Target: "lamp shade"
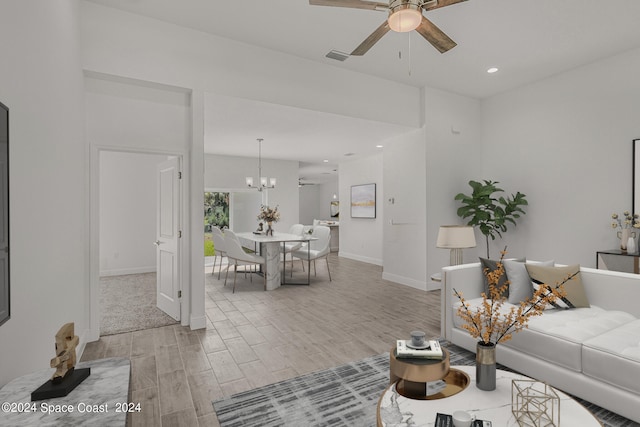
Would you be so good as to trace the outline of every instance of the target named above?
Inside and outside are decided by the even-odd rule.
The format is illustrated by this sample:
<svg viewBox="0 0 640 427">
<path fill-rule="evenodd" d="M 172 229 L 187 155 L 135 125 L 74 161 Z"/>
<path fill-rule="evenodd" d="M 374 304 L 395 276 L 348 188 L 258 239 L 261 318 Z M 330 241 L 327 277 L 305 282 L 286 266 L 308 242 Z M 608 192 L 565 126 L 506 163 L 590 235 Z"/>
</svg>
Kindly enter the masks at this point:
<svg viewBox="0 0 640 427">
<path fill-rule="evenodd" d="M 476 247 L 476 241 L 473 227 L 469 226 L 451 225 L 444 225 L 439 228 L 436 247 L 449 249 L 468 248 Z"/>
</svg>

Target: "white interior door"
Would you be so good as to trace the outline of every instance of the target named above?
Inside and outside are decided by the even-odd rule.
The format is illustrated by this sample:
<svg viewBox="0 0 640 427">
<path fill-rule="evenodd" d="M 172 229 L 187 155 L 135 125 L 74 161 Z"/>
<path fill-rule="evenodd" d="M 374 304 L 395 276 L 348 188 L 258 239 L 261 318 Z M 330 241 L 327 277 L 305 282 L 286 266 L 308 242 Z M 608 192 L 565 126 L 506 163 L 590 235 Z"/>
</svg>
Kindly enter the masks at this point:
<svg viewBox="0 0 640 427">
<path fill-rule="evenodd" d="M 173 158 L 158 165 L 157 176 L 158 187 L 157 228 L 156 236 L 157 270 L 157 307 L 175 319 L 180 321 L 180 278 L 179 269 L 180 209 L 180 179 L 179 158 Z"/>
</svg>

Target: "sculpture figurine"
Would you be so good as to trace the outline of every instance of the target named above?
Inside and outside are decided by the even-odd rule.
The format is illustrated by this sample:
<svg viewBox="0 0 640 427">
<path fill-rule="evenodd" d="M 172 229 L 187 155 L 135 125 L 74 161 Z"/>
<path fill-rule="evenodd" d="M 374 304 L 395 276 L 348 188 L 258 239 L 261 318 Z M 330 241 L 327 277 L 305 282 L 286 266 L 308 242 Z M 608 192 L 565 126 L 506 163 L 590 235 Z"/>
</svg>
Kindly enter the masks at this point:
<svg viewBox="0 0 640 427">
<path fill-rule="evenodd" d="M 56 357 L 52 358 L 50 362 L 50 366 L 56 369 L 51 379 L 52 383 L 56 384 L 61 382 L 74 371 L 76 360 L 76 347 L 79 342 L 79 338 L 74 333 L 74 323 L 72 322 L 62 326 L 55 337 L 55 345 Z"/>
<path fill-rule="evenodd" d="M 50 380 L 48 380 L 37 389 L 31 393 L 31 401 L 36 401 L 61 397 L 66 396 L 70 393 L 81 383 L 90 376 L 90 367 L 76 369 L 76 348 L 79 342 L 79 338 L 74 334 L 74 322 L 63 324 L 55 336 L 55 352 L 56 356 L 50 360 L 50 366 L 56 369 Z"/>
<path fill-rule="evenodd" d="M 263 224 L 261 221 L 258 225 L 258 229 L 257 230 L 258 232 L 262 232 L 263 230 Z"/>
</svg>

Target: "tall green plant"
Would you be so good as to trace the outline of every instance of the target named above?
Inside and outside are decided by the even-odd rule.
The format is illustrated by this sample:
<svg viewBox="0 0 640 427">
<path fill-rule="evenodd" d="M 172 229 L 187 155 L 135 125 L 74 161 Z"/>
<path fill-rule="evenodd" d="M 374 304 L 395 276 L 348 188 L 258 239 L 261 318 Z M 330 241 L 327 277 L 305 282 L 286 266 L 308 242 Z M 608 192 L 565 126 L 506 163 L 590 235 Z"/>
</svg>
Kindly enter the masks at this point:
<svg viewBox="0 0 640 427">
<path fill-rule="evenodd" d="M 483 179 L 483 183 L 471 180 L 469 184 L 472 188 L 472 195 L 466 195 L 462 193 L 457 194 L 454 199 L 460 201 L 462 205 L 457 211 L 457 215 L 464 219 L 471 218 L 466 225 L 477 226 L 485 237 L 486 243 L 487 258 L 489 258 L 489 236 L 494 241 L 498 235 L 502 239 L 502 233 L 507 231 L 507 223 L 516 224 L 516 219 L 520 218 L 520 214 L 526 214 L 522 207 L 528 204 L 524 194 L 518 192 L 507 197 L 494 195 L 505 191 L 497 186 L 498 182 Z"/>
</svg>

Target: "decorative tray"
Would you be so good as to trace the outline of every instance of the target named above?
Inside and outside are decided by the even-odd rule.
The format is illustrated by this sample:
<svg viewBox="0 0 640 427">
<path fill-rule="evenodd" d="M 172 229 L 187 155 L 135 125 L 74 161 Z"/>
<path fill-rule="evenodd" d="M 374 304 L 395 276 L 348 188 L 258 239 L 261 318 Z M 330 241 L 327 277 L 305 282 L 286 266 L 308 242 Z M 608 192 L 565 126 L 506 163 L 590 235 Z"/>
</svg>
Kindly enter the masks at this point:
<svg viewBox="0 0 640 427">
<path fill-rule="evenodd" d="M 438 393 L 430 395 L 418 394 L 411 393 L 405 390 L 405 380 L 399 380 L 396 384 L 396 390 L 401 395 L 408 398 L 422 400 L 433 400 L 440 399 L 452 396 L 467 388 L 470 382 L 470 377 L 465 372 L 452 368 L 443 380 L 446 384 L 446 387 Z"/>
</svg>

